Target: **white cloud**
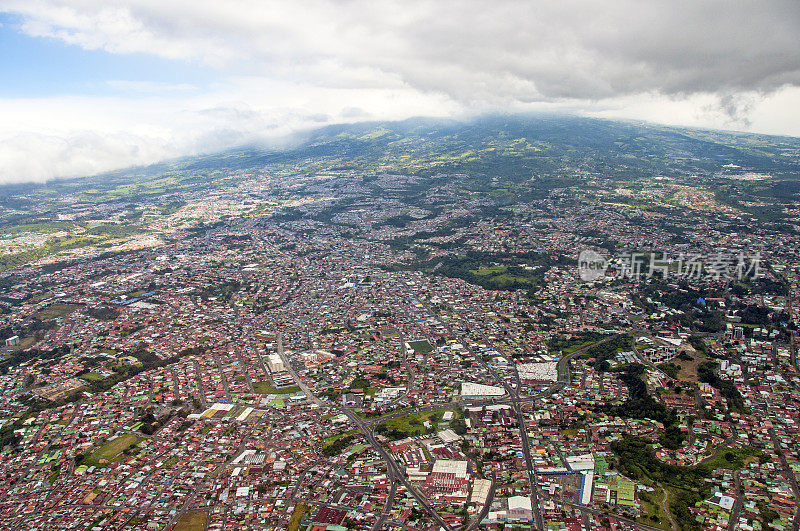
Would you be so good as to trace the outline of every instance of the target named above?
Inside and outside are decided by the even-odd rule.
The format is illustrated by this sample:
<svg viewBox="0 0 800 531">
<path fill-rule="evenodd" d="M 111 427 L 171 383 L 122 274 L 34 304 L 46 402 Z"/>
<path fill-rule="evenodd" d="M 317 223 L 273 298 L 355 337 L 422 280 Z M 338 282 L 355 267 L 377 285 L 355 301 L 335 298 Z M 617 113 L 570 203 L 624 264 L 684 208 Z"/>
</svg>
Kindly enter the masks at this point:
<svg viewBox="0 0 800 531">
<path fill-rule="evenodd" d="M 251 142 L 267 143 L 280 142 L 293 133 L 327 124 L 368 119 L 400 119 L 413 115 L 442 116 L 455 114 L 459 107 L 441 96 L 425 94 L 409 89 L 349 89 L 314 87 L 267 79 L 249 77 L 235 79 L 212 92 L 186 97 L 185 91 L 177 90 L 157 96 L 138 94 L 134 97 L 103 98 L 95 97 L 63 97 L 28 99 L 0 99 L 0 183 L 47 180 L 52 178 L 86 175 L 126 166 L 151 163 L 168 158 L 215 151 Z"/>
<path fill-rule="evenodd" d="M 800 8 L 795 0 L 774 1 L 768 6 L 744 0 L 675 0 L 644 3 L 635 0 L 538 2 L 499 0 L 490 5 L 476 0 L 455 2 L 423 0 L 389 3 L 360 0 L 311 0 L 288 2 L 279 0 L 177 1 L 134 0 L 100 4 L 87 0 L 5 0 L 6 9 L 24 16 L 23 28 L 29 35 L 53 37 L 89 49 L 103 49 L 115 53 L 142 52 L 172 59 L 192 60 L 259 76 L 268 72 L 291 77 L 300 73 L 308 80 L 324 85 L 328 78 L 348 77 L 361 84 L 364 76 L 402 80 L 419 89 L 444 92 L 461 101 L 505 99 L 601 98 L 653 91 L 669 94 L 748 90 L 772 90 L 787 84 L 800 84 L 800 50 L 796 45 L 800 19 Z"/>
<path fill-rule="evenodd" d="M 197 91 L 198 87 L 188 83 L 172 83 L 149 81 L 111 80 L 105 82 L 107 86 L 122 92 L 149 94 L 157 94 L 175 92 L 180 92 Z"/>
<path fill-rule="evenodd" d="M 27 35 L 57 39 L 72 45 L 119 54 L 142 53 L 216 69 L 219 81 L 204 93 L 182 84 L 163 86 L 146 81 L 110 81 L 126 98 L 81 100 L 54 98 L 41 101 L 0 101 L 0 108 L 17 118 L 0 122 L 0 141 L 25 137 L 0 147 L 0 180 L 21 180 L 82 173 L 226 147 L 232 143 L 277 135 L 294 129 L 344 120 L 403 118 L 412 115 L 451 115 L 499 110 L 566 109 L 599 116 L 633 118 L 696 126 L 735 128 L 800 135 L 796 108 L 800 108 L 800 48 L 796 44 L 800 23 L 800 5 L 794 0 L 777 0 L 768 5 L 742 0 L 661 0 L 656 2 L 565 0 L 559 2 L 411 0 L 389 3 L 360 0 L 226 0 L 134 0 L 99 3 L 93 0 L 0 0 L 0 10 L 18 14 Z M 26 163 L 25 147 L 38 144 L 43 145 L 36 163 Z M 90 132 L 103 135 L 104 141 L 89 141 Z"/>
</svg>

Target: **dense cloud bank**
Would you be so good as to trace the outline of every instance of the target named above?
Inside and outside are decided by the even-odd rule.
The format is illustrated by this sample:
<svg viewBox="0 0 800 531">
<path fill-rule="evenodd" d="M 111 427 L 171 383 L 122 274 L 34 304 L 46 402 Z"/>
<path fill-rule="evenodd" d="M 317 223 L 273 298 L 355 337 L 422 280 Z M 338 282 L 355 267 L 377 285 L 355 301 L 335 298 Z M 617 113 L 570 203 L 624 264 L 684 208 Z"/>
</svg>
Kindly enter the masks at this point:
<svg viewBox="0 0 800 531">
<path fill-rule="evenodd" d="M 187 87 L 148 86 L 146 80 L 109 80 L 116 88 L 146 89 L 171 102 L 167 121 L 150 116 L 133 124 L 116 123 L 97 148 L 98 160 L 84 165 L 82 152 L 67 149 L 89 133 L 59 123 L 49 129 L 0 127 L 0 139 L 17 139 L 8 146 L 24 143 L 20 134 L 35 135 L 53 153 L 73 158 L 67 165 L 3 168 L 6 163 L 26 156 L 0 152 L 0 180 L 25 180 L 97 170 L 116 165 L 150 161 L 154 157 L 187 154 L 260 135 L 265 130 L 368 118 L 401 118 L 413 115 L 452 115 L 500 110 L 561 109 L 655 120 L 676 102 L 685 106 L 676 113 L 688 125 L 743 127 L 756 126 L 774 133 L 780 128 L 763 116 L 763 102 L 800 86 L 800 4 L 795 0 L 764 3 L 741 1 L 579 1 L 541 2 L 519 1 L 411 1 L 390 3 L 366 1 L 169 1 L 138 0 L 106 3 L 84 0 L 0 0 L 0 10 L 18 16 L 19 30 L 27 35 L 121 55 L 136 53 L 153 55 L 215 71 L 219 80 L 195 93 L 181 94 Z M 133 106 L 155 104 L 142 96 L 130 99 Z M 218 108 L 228 109 L 225 119 L 208 115 Z"/>
</svg>

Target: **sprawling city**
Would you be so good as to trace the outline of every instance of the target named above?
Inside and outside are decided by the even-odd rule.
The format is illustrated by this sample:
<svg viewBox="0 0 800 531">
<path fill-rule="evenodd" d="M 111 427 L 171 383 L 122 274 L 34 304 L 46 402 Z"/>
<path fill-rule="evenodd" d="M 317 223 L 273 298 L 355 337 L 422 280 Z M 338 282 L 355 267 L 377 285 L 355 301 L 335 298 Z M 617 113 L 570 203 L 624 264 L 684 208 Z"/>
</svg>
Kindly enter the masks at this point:
<svg viewBox="0 0 800 531">
<path fill-rule="evenodd" d="M 325 131 L 311 144 L 279 155 L 242 151 L 93 179 L 4 188 L 0 306 L 2 394 L 0 528 L 29 530 L 428 529 L 798 529 L 800 377 L 797 366 L 799 185 L 786 177 L 800 166 L 800 139 L 715 135 L 677 131 L 571 118 L 509 117 L 443 127 L 429 122 L 356 126 Z M 639 135 L 647 137 L 613 157 L 586 157 L 584 144 L 558 145 L 561 132 L 599 128 L 607 142 Z M 406 172 L 390 171 L 383 160 L 407 137 L 415 141 Z M 630 162 L 625 150 L 663 148 L 642 167 Z M 323 153 L 332 144 L 361 158 L 308 157 L 308 149 Z"/>
<path fill-rule="evenodd" d="M 800 531 L 800 2 L 796 0 L 491 0 L 0 0 L 0 531 Z"/>
</svg>

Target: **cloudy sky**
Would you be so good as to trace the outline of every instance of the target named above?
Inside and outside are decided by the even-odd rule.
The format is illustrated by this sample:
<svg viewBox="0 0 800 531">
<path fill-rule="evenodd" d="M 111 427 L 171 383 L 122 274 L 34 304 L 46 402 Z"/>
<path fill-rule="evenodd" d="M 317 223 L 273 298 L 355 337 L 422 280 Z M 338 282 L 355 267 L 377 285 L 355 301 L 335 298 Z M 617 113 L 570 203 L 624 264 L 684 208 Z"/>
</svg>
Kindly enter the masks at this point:
<svg viewBox="0 0 800 531">
<path fill-rule="evenodd" d="M 795 0 L 759 2 L 733 0 L 591 1 L 381 1 L 157 0 L 0 0 L 0 182 L 18 182 L 87 174 L 184 155 L 213 151 L 250 142 L 274 142 L 292 132 L 330 123 L 423 116 L 466 117 L 483 112 L 562 111 L 585 115 L 800 136 L 800 2 Z"/>
</svg>

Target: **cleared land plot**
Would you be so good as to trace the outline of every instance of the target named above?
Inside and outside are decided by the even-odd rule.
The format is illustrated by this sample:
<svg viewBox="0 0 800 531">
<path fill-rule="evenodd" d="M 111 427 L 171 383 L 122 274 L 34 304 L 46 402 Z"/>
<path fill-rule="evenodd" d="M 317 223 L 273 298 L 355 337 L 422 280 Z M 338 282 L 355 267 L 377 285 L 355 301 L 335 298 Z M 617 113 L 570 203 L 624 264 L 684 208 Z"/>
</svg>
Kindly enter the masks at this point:
<svg viewBox="0 0 800 531">
<path fill-rule="evenodd" d="M 341 433 L 330 436 L 322 440 L 323 447 L 328 446 L 337 440 L 349 436 L 355 436 L 360 432 L 356 429 L 352 430 L 346 431 Z"/>
<path fill-rule="evenodd" d="M 78 378 L 70 378 L 70 379 L 39 388 L 34 391 L 38 395 L 48 400 L 54 401 L 59 400 L 86 386 L 86 382 Z"/>
<path fill-rule="evenodd" d="M 175 526 L 175 531 L 204 531 L 206 527 L 208 515 L 207 511 L 193 511 L 182 514 Z"/>
<path fill-rule="evenodd" d="M 700 364 L 708 359 L 702 354 L 693 349 L 689 348 L 671 360 L 672 363 L 680 367 L 677 379 L 680 381 L 695 383 L 699 382 L 697 369 Z M 683 359 L 686 357 L 692 358 L 689 360 Z"/>
<path fill-rule="evenodd" d="M 37 342 L 35 336 L 28 336 L 20 339 L 20 344 L 13 348 L 16 350 L 24 350 L 33 346 Z"/>
</svg>

